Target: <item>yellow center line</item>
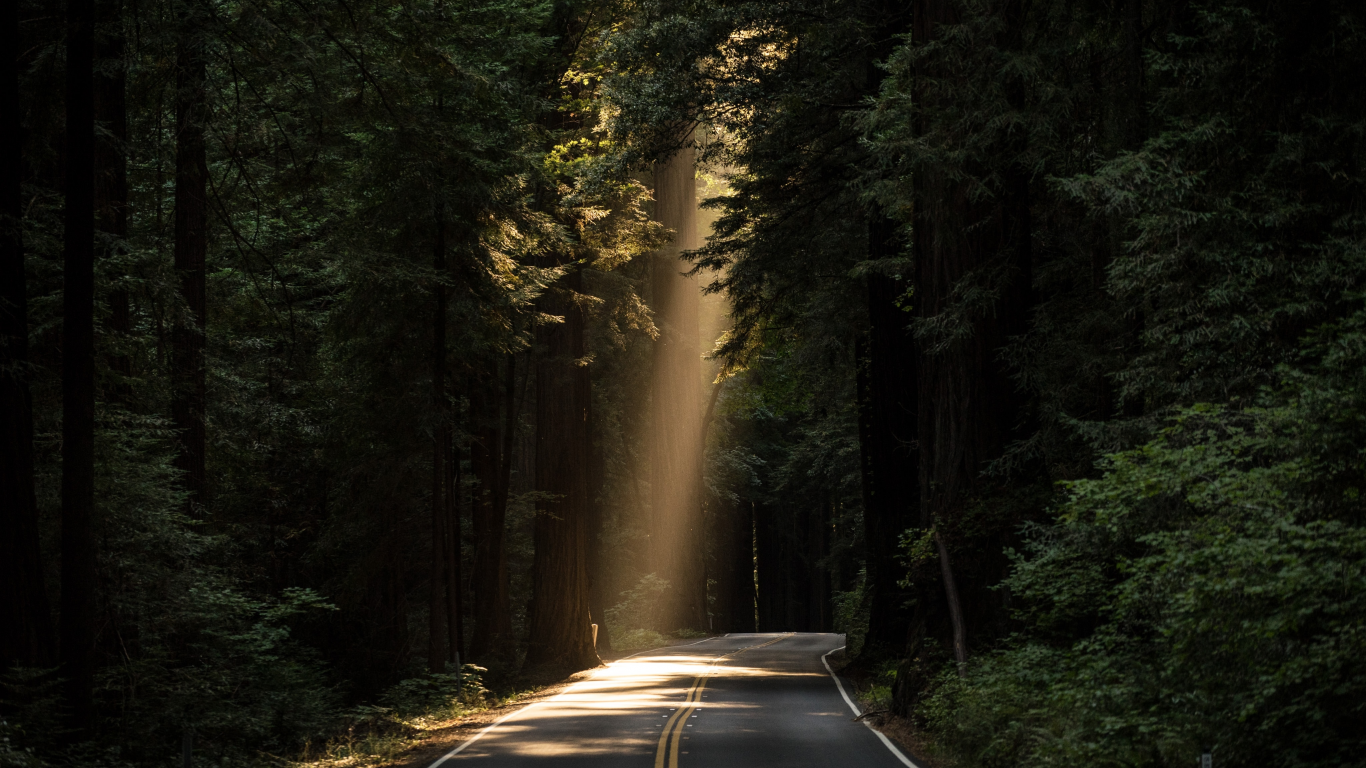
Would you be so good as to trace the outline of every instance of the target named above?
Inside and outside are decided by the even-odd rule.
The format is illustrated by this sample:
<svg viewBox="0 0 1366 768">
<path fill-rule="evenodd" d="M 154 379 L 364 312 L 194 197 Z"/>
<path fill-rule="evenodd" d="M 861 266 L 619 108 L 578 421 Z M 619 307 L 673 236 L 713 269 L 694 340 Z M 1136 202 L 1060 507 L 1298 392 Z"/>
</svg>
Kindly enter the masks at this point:
<svg viewBox="0 0 1366 768">
<path fill-rule="evenodd" d="M 665 725 L 657 747 L 654 768 L 665 768 L 666 753 L 668 757 L 668 768 L 678 768 L 681 734 L 687 717 L 700 703 L 701 694 L 711 673 L 709 669 L 708 672 L 696 678 L 684 701 Z M 787 633 L 763 644 L 741 648 L 713 659 L 708 666 L 713 667 L 722 660 L 747 651 L 766 647 L 793 636 L 794 633 Z"/>
<path fill-rule="evenodd" d="M 678 725 L 673 731 L 669 764 L 669 768 L 678 768 L 680 741 L 682 730 L 690 713 L 694 711 L 700 702 L 701 691 L 705 688 L 707 679 L 709 679 L 705 677 L 699 679 L 699 684 L 696 690 L 697 694 L 691 705 L 680 708 L 680 712 L 685 713 L 680 720 Z"/>
<path fill-rule="evenodd" d="M 684 705 L 679 707 L 665 725 L 657 749 L 655 760 L 655 768 L 664 768 L 665 756 L 669 733 L 687 709 L 686 704 L 692 702 L 695 695 L 699 695 L 701 687 L 704 683 L 704 678 L 700 677 L 694 681 L 693 686 L 688 692 Z"/>
</svg>

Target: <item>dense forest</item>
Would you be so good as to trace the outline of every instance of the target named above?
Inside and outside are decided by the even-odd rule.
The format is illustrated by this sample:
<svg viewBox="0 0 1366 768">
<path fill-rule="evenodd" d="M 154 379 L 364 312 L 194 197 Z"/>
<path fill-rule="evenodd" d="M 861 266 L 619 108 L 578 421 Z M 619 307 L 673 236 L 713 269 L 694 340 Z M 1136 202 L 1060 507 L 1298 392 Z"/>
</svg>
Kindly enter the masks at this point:
<svg viewBox="0 0 1366 768">
<path fill-rule="evenodd" d="M 225 767 L 307 760 L 312 746 L 430 703 L 458 701 L 599 665 L 599 652 L 712 632 L 839 631 L 873 705 L 907 724 L 934 766 L 1194 766 L 1205 751 L 1221 766 L 1366 766 L 1366 3 L 1329 0 L 12 0 L 2 3 L 0 167 L 0 764 Z"/>
</svg>

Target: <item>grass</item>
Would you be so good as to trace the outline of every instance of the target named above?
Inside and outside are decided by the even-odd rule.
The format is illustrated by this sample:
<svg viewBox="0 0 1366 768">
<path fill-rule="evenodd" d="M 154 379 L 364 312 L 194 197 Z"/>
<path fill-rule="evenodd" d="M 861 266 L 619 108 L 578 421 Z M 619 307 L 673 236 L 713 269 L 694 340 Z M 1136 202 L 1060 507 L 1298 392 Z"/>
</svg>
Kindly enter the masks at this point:
<svg viewBox="0 0 1366 768">
<path fill-rule="evenodd" d="M 460 676 L 460 687 L 455 687 L 456 675 L 428 675 L 403 681 L 381 696 L 382 705 L 364 705 L 355 707 L 348 715 L 346 728 L 319 744 L 307 743 L 295 759 L 281 761 L 291 768 L 362 768 L 395 762 L 409 749 L 425 740 L 431 732 L 449 727 L 461 719 L 489 710 L 513 704 L 537 692 L 539 687 L 496 694 L 485 689 L 477 674 L 466 672 Z"/>
</svg>

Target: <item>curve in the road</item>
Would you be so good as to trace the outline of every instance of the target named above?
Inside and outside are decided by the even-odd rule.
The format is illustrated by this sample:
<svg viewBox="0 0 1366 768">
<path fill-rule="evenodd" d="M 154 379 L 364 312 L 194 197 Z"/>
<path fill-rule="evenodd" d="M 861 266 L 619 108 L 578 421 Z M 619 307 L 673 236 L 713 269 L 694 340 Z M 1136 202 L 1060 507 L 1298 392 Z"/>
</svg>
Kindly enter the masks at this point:
<svg viewBox="0 0 1366 768">
<path fill-rule="evenodd" d="M 491 768 L 579 768 L 649 768 L 652 756 L 654 768 L 740 768 L 826 766 L 918 767 L 880 732 L 850 720 L 843 708 L 860 713 L 827 660 L 829 655 L 843 647 L 842 636 L 825 634 L 735 634 L 638 654 L 613 663 L 554 697 L 507 714 L 427 767 L 438 768 L 455 757 Z"/>
</svg>

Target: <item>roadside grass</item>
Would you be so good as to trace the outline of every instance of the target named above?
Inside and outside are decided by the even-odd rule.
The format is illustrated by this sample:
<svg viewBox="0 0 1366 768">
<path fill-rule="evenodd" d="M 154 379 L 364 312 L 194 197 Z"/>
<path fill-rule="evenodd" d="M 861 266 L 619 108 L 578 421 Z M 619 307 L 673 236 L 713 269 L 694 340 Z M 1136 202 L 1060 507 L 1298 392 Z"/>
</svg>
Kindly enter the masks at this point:
<svg viewBox="0 0 1366 768">
<path fill-rule="evenodd" d="M 293 759 L 264 756 L 284 768 L 371 768 L 399 762 L 407 752 L 440 730 L 447 729 L 461 720 L 490 710 L 516 704 L 563 680 L 526 680 L 513 676 L 495 691 L 485 687 L 486 668 L 465 664 L 459 673 L 427 674 L 401 681 L 380 696 L 377 704 L 356 706 L 347 713 L 343 727 L 324 741 L 307 743 Z M 637 629 L 613 634 L 613 651 L 635 651 L 667 646 L 674 640 L 706 637 L 708 633 L 687 631 L 666 635 L 653 630 Z"/>
<path fill-rule="evenodd" d="M 346 714 L 344 728 L 321 743 L 306 743 L 300 753 L 292 759 L 281 759 L 276 762 L 291 768 L 360 768 L 397 762 L 403 754 L 426 739 L 432 732 L 447 728 L 465 718 L 493 709 L 517 703 L 545 687 L 514 688 L 497 694 L 483 685 L 484 668 L 466 664 L 459 673 L 429 674 L 404 680 L 387 690 L 375 705 L 358 705 Z"/>
<path fill-rule="evenodd" d="M 898 662 L 893 659 L 881 663 L 868 675 L 855 679 L 855 697 L 862 712 L 872 714 L 889 712 L 892 701 L 892 687 L 896 678 Z"/>
</svg>

